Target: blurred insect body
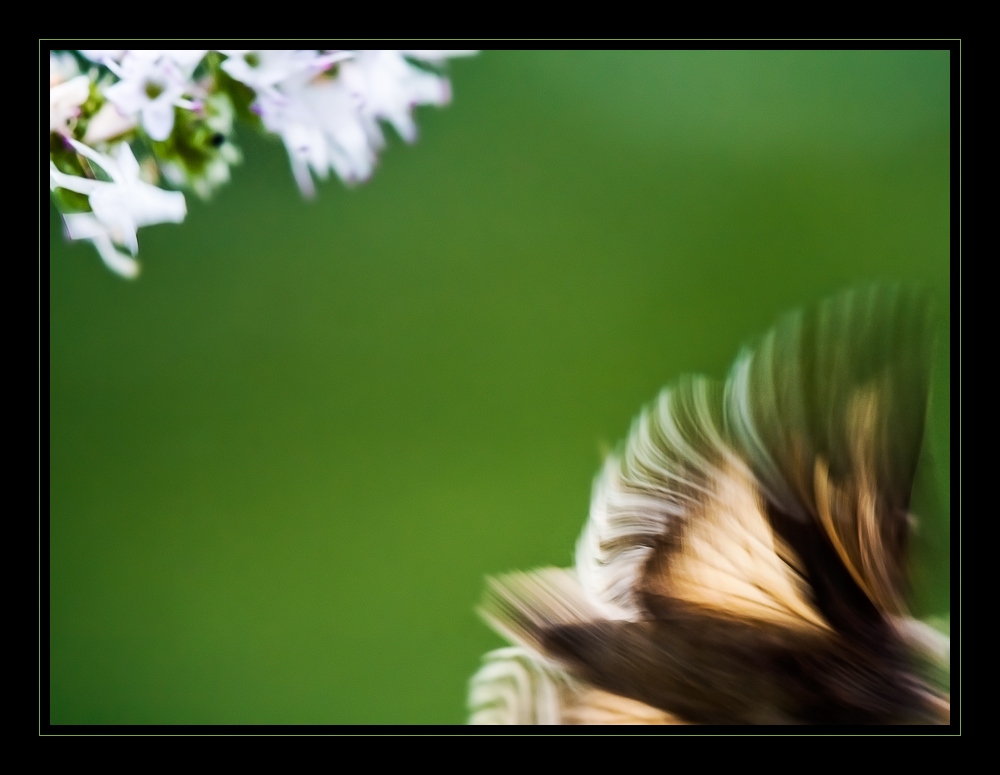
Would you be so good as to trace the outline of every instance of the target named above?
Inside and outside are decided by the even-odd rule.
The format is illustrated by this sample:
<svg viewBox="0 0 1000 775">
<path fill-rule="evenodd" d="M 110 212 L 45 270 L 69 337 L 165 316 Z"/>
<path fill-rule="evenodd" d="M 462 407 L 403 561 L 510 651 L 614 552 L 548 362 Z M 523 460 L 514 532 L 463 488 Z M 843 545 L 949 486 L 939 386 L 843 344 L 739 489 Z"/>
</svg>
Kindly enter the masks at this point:
<svg viewBox="0 0 1000 775">
<path fill-rule="evenodd" d="M 470 702 L 473 723 L 949 723 L 949 697 L 933 686 L 921 664 L 947 662 L 947 639 L 905 615 L 909 499 L 924 430 L 930 365 L 931 319 L 923 296 L 896 287 L 874 287 L 833 298 L 813 310 L 787 317 L 756 346 L 740 355 L 724 384 L 698 377 L 681 379 L 640 415 L 621 451 L 607 460 L 595 484 L 589 520 L 578 543 L 575 568 L 512 574 L 490 581 L 481 614 L 517 646 L 492 652 L 471 683 Z"/>
</svg>

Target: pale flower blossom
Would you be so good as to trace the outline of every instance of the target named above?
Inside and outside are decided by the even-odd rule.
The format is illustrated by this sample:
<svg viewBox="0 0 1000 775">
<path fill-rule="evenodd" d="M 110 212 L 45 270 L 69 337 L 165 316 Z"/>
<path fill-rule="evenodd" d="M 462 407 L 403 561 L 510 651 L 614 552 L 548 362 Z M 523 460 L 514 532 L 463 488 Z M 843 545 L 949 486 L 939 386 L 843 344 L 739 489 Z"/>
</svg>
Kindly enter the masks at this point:
<svg viewBox="0 0 1000 775">
<path fill-rule="evenodd" d="M 79 106 L 83 104 L 89 96 L 90 82 L 89 77 L 85 75 L 80 75 L 50 88 L 50 132 L 65 132 L 69 122 L 79 115 Z"/>
<path fill-rule="evenodd" d="M 111 67 L 109 63 L 118 63 L 127 52 L 127 50 L 78 50 L 83 56 L 91 60 L 105 65 Z"/>
<path fill-rule="evenodd" d="M 50 132 L 66 133 L 70 122 L 79 115 L 81 106 L 89 97 L 90 81 L 88 76 L 79 74 L 79 69 L 74 58 L 68 54 L 61 55 L 50 52 Z"/>
<path fill-rule="evenodd" d="M 143 127 L 152 139 L 162 141 L 168 138 L 173 127 L 175 106 L 190 109 L 197 109 L 198 103 L 182 98 L 183 94 L 190 89 L 189 78 L 195 67 L 206 52 L 202 50 L 186 52 L 162 51 L 127 51 L 121 58 L 120 64 L 113 64 L 110 56 L 102 61 L 119 77 L 119 81 L 106 89 L 105 95 L 126 117 L 140 113 Z"/>
<path fill-rule="evenodd" d="M 276 92 L 276 85 L 298 75 L 304 75 L 307 79 L 326 71 L 333 65 L 352 56 L 348 51 L 324 52 L 297 50 L 219 50 L 229 58 L 221 66 L 231 77 L 245 84 L 256 91 L 258 95 L 267 94 L 273 96 Z"/>
<path fill-rule="evenodd" d="M 448 80 L 423 70 L 407 62 L 401 51 L 384 50 L 360 51 L 356 58 L 342 67 L 342 76 L 349 84 L 351 89 L 362 95 L 361 111 L 371 120 L 382 119 L 389 121 L 406 142 L 414 142 L 416 138 L 416 126 L 412 118 L 412 108 L 422 104 L 444 105 L 451 101 L 451 92 Z"/>
<path fill-rule="evenodd" d="M 50 50 L 49 54 L 50 76 L 50 88 L 54 87 L 79 75 L 80 70 L 76 60 L 70 53 L 58 53 Z"/>
<path fill-rule="evenodd" d="M 475 53 L 463 51 L 351 51 L 221 50 L 206 58 L 206 50 L 81 50 L 77 52 L 111 71 L 98 77 L 96 67 L 84 76 L 72 54 L 50 51 L 50 184 L 56 204 L 62 209 L 69 238 L 91 240 L 108 266 L 121 275 L 133 278 L 138 272 L 136 230 L 142 225 L 183 221 L 186 211 L 183 194 L 160 189 L 152 183 L 162 180 L 208 197 L 217 186 L 229 179 L 229 167 L 241 160 L 238 148 L 231 142 L 233 117 L 247 107 L 243 90 L 232 90 L 233 79 L 252 89 L 252 110 L 260 116 L 263 127 L 281 138 L 288 151 L 295 180 L 306 197 L 315 194 L 314 176 L 324 180 L 331 170 L 347 184 L 369 179 L 385 142 L 380 122 L 387 121 L 407 143 L 416 140 L 413 107 L 423 104 L 445 105 L 451 96 L 448 78 L 413 65 L 412 59 L 439 65 L 450 57 Z M 144 180 L 130 146 L 133 130 L 140 126 L 154 143 L 143 162 Z M 72 212 L 78 205 L 68 191 L 88 196 L 91 212 Z M 177 108 L 196 111 L 189 120 L 175 121 Z M 94 180 L 87 160 L 105 172 L 103 180 Z M 220 67 L 232 80 L 220 78 Z"/>
<path fill-rule="evenodd" d="M 312 197 L 314 190 L 310 171 L 325 180 L 331 168 L 344 182 L 356 182 L 370 177 L 377 157 L 370 136 L 371 129 L 366 127 L 358 106 L 359 100 L 341 79 L 316 82 L 299 77 L 286 80 L 282 85 L 283 91 L 264 93 L 258 101 L 261 117 L 266 128 L 281 136 L 289 153 L 294 175 L 304 195 Z"/>
<path fill-rule="evenodd" d="M 107 141 L 124 134 L 137 126 L 136 117 L 124 114 L 120 111 L 116 105 L 107 101 L 91 118 L 83 138 L 84 143 L 91 146 Z"/>
<path fill-rule="evenodd" d="M 137 227 L 165 222 L 182 222 L 187 212 L 183 193 L 165 191 L 143 181 L 139 177 L 140 166 L 127 143 L 120 143 L 113 149 L 114 158 L 99 153 L 77 141 L 69 140 L 74 149 L 81 155 L 100 166 L 113 181 L 109 182 L 63 174 L 50 161 L 50 188 L 62 187 L 88 196 L 92 212 L 64 215 L 68 235 L 73 239 L 90 239 L 109 268 L 125 277 L 135 277 L 140 269 L 133 257 L 138 253 Z M 115 249 L 115 244 L 124 246 L 132 256 L 126 255 Z"/>
<path fill-rule="evenodd" d="M 387 120 L 408 143 L 416 140 L 416 127 L 412 117 L 413 107 L 422 104 L 445 105 L 451 100 L 449 80 L 411 65 L 400 51 L 373 51 L 339 52 L 319 56 L 311 52 L 260 52 L 253 53 L 258 61 L 256 67 L 248 65 L 244 52 L 226 52 L 234 55 L 221 66 L 237 80 L 242 80 L 258 92 L 257 105 L 265 127 L 281 136 L 288 150 L 296 180 L 305 196 L 314 195 L 313 174 L 324 180 L 331 169 L 345 182 L 363 181 L 370 177 L 384 140 L 378 121 Z M 430 52 L 409 52 L 411 56 L 439 62 L 454 52 L 434 51 Z M 321 65 L 328 67 L 334 62 L 340 62 L 334 78 L 317 76 Z M 329 65 L 323 56 L 333 58 Z"/>
</svg>

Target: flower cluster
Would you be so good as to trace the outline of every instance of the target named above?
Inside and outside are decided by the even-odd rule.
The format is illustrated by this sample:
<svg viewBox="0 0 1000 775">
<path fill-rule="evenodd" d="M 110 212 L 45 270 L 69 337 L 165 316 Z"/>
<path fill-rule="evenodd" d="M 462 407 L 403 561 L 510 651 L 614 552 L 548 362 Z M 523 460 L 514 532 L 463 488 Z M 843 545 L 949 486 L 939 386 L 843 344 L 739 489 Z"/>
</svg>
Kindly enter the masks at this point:
<svg viewBox="0 0 1000 775">
<path fill-rule="evenodd" d="M 228 179 L 230 166 L 240 161 L 240 153 L 231 141 L 234 119 L 280 137 L 288 150 L 295 179 L 305 197 L 315 195 L 313 175 L 325 180 L 331 170 L 347 184 L 369 179 L 385 141 L 379 121 L 388 122 L 407 143 L 417 138 L 411 110 L 421 104 L 444 105 L 450 101 L 450 81 L 427 66 L 439 66 L 448 58 L 471 51 L 83 50 L 73 53 L 50 53 L 50 188 L 70 239 L 90 239 L 108 267 L 126 278 L 137 276 L 138 226 L 182 221 L 187 211 L 183 193 L 160 187 L 163 182 L 176 189 L 190 189 L 204 198 Z"/>
</svg>

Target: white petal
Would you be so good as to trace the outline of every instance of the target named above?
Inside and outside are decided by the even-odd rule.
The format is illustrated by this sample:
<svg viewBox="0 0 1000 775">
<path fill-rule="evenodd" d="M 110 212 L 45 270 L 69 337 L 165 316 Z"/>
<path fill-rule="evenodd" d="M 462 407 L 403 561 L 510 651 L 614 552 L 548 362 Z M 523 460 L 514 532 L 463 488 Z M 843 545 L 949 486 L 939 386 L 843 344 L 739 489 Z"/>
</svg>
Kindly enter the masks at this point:
<svg viewBox="0 0 1000 775">
<path fill-rule="evenodd" d="M 92 213 L 77 213 L 64 215 L 64 221 L 67 235 L 71 240 L 89 239 L 93 240 L 102 235 L 106 236 L 107 230 Z"/>
<path fill-rule="evenodd" d="M 99 187 L 103 183 L 78 176 L 69 175 L 60 171 L 55 167 L 54 163 L 50 161 L 50 191 L 58 187 L 84 194 L 88 196 Z"/>
<path fill-rule="evenodd" d="M 64 129 L 68 121 L 77 115 L 79 106 L 88 99 L 90 81 L 88 76 L 81 75 L 50 88 L 50 131 L 54 131 Z"/>
<path fill-rule="evenodd" d="M 174 123 L 174 108 L 173 101 L 165 94 L 146 105 L 142 112 L 143 127 L 152 139 L 158 141 L 164 141 L 170 136 Z"/>
<path fill-rule="evenodd" d="M 127 279 L 134 279 L 138 276 L 140 269 L 138 262 L 134 259 L 116 250 L 108 237 L 98 237 L 92 241 L 105 264 L 113 271 Z"/>
<path fill-rule="evenodd" d="M 130 147 L 127 143 L 119 143 L 112 152 L 120 170 L 125 180 L 132 181 L 136 181 L 139 179 L 140 167 Z"/>
<path fill-rule="evenodd" d="M 123 113 L 112 102 L 106 102 L 88 122 L 87 129 L 83 139 L 84 143 L 91 145 L 109 140 L 119 136 L 135 128 L 137 124 L 135 118 Z"/>
</svg>

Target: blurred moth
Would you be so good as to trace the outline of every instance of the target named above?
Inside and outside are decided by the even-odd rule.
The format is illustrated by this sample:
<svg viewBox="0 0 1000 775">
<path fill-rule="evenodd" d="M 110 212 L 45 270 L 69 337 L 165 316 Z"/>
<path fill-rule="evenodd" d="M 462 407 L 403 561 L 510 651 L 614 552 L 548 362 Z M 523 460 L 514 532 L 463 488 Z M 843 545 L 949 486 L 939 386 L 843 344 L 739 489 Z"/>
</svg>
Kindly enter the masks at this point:
<svg viewBox="0 0 1000 775">
<path fill-rule="evenodd" d="M 489 581 L 481 614 L 515 645 L 489 654 L 470 684 L 472 723 L 569 724 L 639 723 L 643 724 L 950 723 L 950 698 L 927 676 L 949 670 L 949 639 L 905 615 L 909 501 L 925 424 L 930 366 L 931 318 L 922 294 L 896 287 L 875 287 L 845 294 L 782 320 L 754 349 L 743 352 L 723 384 L 699 376 L 681 379 L 640 414 L 621 450 L 607 460 L 595 483 L 589 519 L 576 548 L 576 568 L 515 573 Z"/>
</svg>

